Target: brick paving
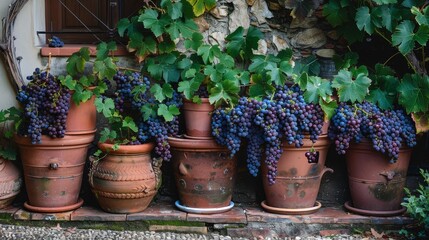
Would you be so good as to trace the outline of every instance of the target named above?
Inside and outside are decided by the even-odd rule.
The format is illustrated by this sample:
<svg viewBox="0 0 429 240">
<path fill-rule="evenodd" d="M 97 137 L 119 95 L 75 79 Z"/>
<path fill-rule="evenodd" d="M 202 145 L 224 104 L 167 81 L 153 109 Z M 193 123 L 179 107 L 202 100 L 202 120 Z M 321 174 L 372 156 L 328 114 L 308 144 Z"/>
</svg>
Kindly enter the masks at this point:
<svg viewBox="0 0 429 240">
<path fill-rule="evenodd" d="M 164 220 L 168 226 L 168 221 L 177 221 L 198 222 L 215 229 L 224 229 L 228 235 L 237 237 L 250 236 L 271 236 L 275 233 L 279 236 L 303 235 L 308 234 L 326 235 L 348 233 L 351 226 L 368 226 L 376 228 L 381 228 L 387 226 L 399 229 L 403 226 L 412 223 L 412 219 L 404 215 L 392 217 L 373 217 L 363 216 L 346 212 L 342 206 L 334 207 L 323 207 L 313 214 L 305 215 L 282 215 L 265 212 L 261 207 L 237 204 L 228 212 L 216 214 L 200 214 L 188 213 L 181 211 L 174 206 L 174 202 L 163 201 L 159 201 L 151 204 L 144 212 L 129 214 L 116 214 L 106 213 L 97 207 L 85 206 L 73 211 L 61 213 L 36 213 L 30 212 L 20 207 L 10 207 L 0 210 L 0 214 L 9 214 L 16 220 L 28 220 L 35 221 L 39 220 L 52 221 L 83 221 L 106 222 L 113 221 L 117 222 L 126 221 L 139 221 L 156 220 L 158 225 Z M 152 230 L 156 228 L 166 228 L 158 226 L 151 226 Z"/>
</svg>

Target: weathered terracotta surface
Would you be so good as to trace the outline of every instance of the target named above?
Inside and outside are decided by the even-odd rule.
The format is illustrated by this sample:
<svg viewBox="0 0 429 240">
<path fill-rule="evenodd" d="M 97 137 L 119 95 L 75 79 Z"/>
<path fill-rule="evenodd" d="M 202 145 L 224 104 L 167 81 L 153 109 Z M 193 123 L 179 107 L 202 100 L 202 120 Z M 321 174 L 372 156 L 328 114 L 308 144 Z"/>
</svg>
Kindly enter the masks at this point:
<svg viewBox="0 0 429 240">
<path fill-rule="evenodd" d="M 0 157 L 0 209 L 6 207 L 12 203 L 16 196 L 20 191 L 22 183 L 22 179 L 20 173 L 13 163 Z"/>
<path fill-rule="evenodd" d="M 96 108 L 94 103 L 95 99 L 95 95 L 87 101 L 78 105 L 76 105 L 71 99 L 70 108 L 67 116 L 66 125 L 66 135 L 86 134 L 95 133 L 96 129 Z"/>
<path fill-rule="evenodd" d="M 24 179 L 28 196 L 28 200 L 27 204 L 34 207 L 49 208 L 61 208 L 66 206 L 75 205 L 78 201 L 79 194 L 81 186 L 83 171 L 89 144 L 95 139 L 93 134 L 85 135 L 67 135 L 63 138 L 51 138 L 46 136 L 42 136 L 42 143 L 38 144 L 31 144 L 31 139 L 20 136 L 16 136 L 14 141 L 18 144 L 24 172 Z"/>
<path fill-rule="evenodd" d="M 270 185 L 266 176 L 268 171 L 266 164 L 262 163 L 262 178 L 266 199 L 266 204 L 271 207 L 292 209 L 301 208 L 309 208 L 314 206 L 319 189 L 322 176 L 327 171 L 332 172 L 333 170 L 325 167 L 326 158 L 330 143 L 327 135 L 321 135 L 313 147 L 317 151 L 319 151 L 319 159 L 318 163 L 308 163 L 305 153 L 311 148 L 312 143 L 307 136 L 304 140 L 304 144 L 302 148 L 296 148 L 295 145 L 282 144 L 283 152 L 278 162 L 276 182 Z"/>
<path fill-rule="evenodd" d="M 185 121 L 186 134 L 190 137 L 207 139 L 212 137 L 211 124 L 211 114 L 214 110 L 214 106 L 210 104 L 208 98 L 202 98 L 202 103 L 198 104 L 188 100 L 184 99 L 183 105 L 183 109 Z"/>
<path fill-rule="evenodd" d="M 159 165 L 154 169 L 152 165 L 152 161 L 150 153 L 154 146 L 152 143 L 137 145 L 121 145 L 117 151 L 110 150 L 113 145 L 105 143 L 99 143 L 99 148 L 103 151 L 109 150 L 106 157 L 93 164 L 90 174 L 90 183 L 92 191 L 95 195 L 101 208 L 107 212 L 116 213 L 134 213 L 144 211 L 148 206 L 157 192 L 161 174 Z"/>
<path fill-rule="evenodd" d="M 349 178 L 349 184 L 353 207 L 366 210 L 381 211 L 388 211 L 397 210 L 401 208 L 400 204 L 404 195 L 404 190 L 409 163 L 413 149 L 407 148 L 401 148 L 397 162 L 393 164 L 389 163 L 389 158 L 381 153 L 374 150 L 371 143 L 367 140 L 363 140 L 360 144 L 351 144 L 349 149 L 346 154 L 347 167 Z"/>
<path fill-rule="evenodd" d="M 232 198 L 233 188 L 235 183 L 237 162 L 236 158 L 230 158 L 227 148 L 220 146 L 213 140 L 199 140 L 176 138 L 169 137 L 169 141 L 172 152 L 172 165 L 181 204 L 187 207 L 198 208 L 216 208 L 225 207 L 229 205 Z"/>
</svg>

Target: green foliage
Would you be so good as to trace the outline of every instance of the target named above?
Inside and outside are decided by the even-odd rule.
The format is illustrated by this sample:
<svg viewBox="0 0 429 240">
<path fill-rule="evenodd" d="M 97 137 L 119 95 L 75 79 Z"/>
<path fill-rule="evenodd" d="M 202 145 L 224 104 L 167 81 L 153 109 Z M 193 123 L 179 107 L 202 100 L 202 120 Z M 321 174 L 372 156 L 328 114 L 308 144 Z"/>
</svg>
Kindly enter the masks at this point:
<svg viewBox="0 0 429 240">
<path fill-rule="evenodd" d="M 173 1 L 169 0 L 164 0 L 160 3 L 161 8 L 151 6 L 150 4 L 145 8 L 140 11 L 139 15 L 129 19 L 121 19 L 117 24 L 119 36 L 125 36 L 129 37 L 128 48 L 131 52 L 134 52 L 140 61 L 144 61 L 150 54 L 169 53 L 176 49 L 176 45 L 175 41 L 181 37 L 187 39 L 191 39 L 194 34 L 198 32 L 198 26 L 193 20 L 194 14 L 188 14 L 195 9 L 199 10 L 201 1 L 196 2 L 193 6 L 184 0 Z M 212 2 L 211 0 L 202 1 L 202 2 L 204 7 L 210 7 Z"/>
<path fill-rule="evenodd" d="M 21 121 L 22 117 L 22 113 L 18 109 L 14 107 L 9 108 L 4 110 L 0 110 L 0 124 L 1 128 L 0 133 L 1 131 L 0 144 L 0 157 L 9 160 L 16 160 L 17 153 L 17 149 L 12 139 Z"/>
<path fill-rule="evenodd" d="M 402 204 L 404 206 L 407 208 L 407 212 L 415 219 L 419 222 L 425 231 L 420 232 L 421 237 L 428 237 L 425 233 L 429 232 L 429 170 L 420 169 L 420 173 L 425 183 L 419 185 L 419 186 L 415 193 L 410 193 L 412 192 L 408 189 L 406 187 L 405 191 L 407 196 Z"/>
<path fill-rule="evenodd" d="M 116 44 L 112 42 L 107 43 L 103 42 L 98 44 L 96 50 L 96 56 L 94 60 L 91 61 L 89 47 L 83 47 L 78 51 L 72 54 L 67 60 L 66 71 L 67 69 L 67 75 L 58 77 L 62 85 L 63 85 L 73 92 L 72 99 L 76 105 L 89 100 L 94 95 L 99 96 L 107 90 L 107 86 L 103 81 L 103 79 L 112 79 L 113 75 L 116 73 L 117 69 L 114 58 L 109 57 L 109 53 L 116 50 Z M 92 64 L 92 71 L 85 72 L 85 66 L 88 64 Z"/>
<path fill-rule="evenodd" d="M 338 93 L 339 99 L 340 101 L 345 102 L 349 101 L 353 103 L 356 102 L 362 102 L 365 98 L 368 93 L 370 84 L 371 84 L 371 79 L 368 78 L 368 70 L 363 66 L 357 68 L 352 68 L 350 71 L 343 69 L 338 72 L 338 75 L 334 76 L 332 83 L 332 87 L 336 89 Z"/>
<path fill-rule="evenodd" d="M 207 11 L 215 7 L 216 5 L 216 0 L 187 0 L 192 6 L 193 11 L 196 17 L 200 16 Z"/>
</svg>

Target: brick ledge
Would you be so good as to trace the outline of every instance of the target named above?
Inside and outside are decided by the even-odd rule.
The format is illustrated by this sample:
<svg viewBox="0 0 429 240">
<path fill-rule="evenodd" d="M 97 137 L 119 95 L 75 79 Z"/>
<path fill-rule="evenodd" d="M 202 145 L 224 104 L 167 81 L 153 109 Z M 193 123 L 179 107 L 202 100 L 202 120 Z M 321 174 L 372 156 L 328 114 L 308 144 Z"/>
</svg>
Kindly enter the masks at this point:
<svg viewBox="0 0 429 240">
<path fill-rule="evenodd" d="M 65 46 L 60 48 L 56 48 L 45 46 L 41 48 L 40 53 L 41 56 L 45 57 L 49 56 L 50 52 L 52 57 L 66 57 L 70 56 L 75 52 L 79 51 L 80 48 L 85 47 L 89 47 L 90 52 L 91 56 L 95 56 L 96 50 L 96 45 L 80 44 L 66 44 Z M 127 50 L 126 48 L 122 46 L 118 46 L 116 51 L 114 51 L 114 55 L 117 56 L 126 56 L 131 55 Z"/>
</svg>

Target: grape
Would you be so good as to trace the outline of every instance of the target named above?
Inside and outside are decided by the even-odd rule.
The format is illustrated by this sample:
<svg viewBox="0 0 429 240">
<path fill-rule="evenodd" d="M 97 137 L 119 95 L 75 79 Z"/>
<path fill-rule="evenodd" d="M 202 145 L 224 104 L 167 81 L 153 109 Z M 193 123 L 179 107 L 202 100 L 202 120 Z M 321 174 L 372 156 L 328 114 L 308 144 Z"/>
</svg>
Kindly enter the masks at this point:
<svg viewBox="0 0 429 240">
<path fill-rule="evenodd" d="M 268 168 L 268 173 L 267 177 L 270 184 L 275 182 L 277 171 L 277 163 L 282 153 L 281 145 L 283 140 L 298 147 L 303 147 L 304 134 L 309 134 L 312 141 L 315 142 L 322 131 L 323 121 L 323 112 L 319 105 L 305 103 L 301 90 L 296 86 L 289 88 L 285 86 L 277 88 L 273 98 L 265 98 L 260 101 L 253 99 L 241 98 L 236 106 L 231 109 L 219 109 L 215 110 L 212 116 L 212 134 L 219 144 L 227 146 L 233 157 L 239 149 L 241 144 L 241 138 L 246 138 L 248 143 L 247 152 L 247 166 L 251 175 L 257 175 L 263 153 L 265 157 L 265 163 Z M 261 147 L 265 147 L 264 152 L 261 151 Z"/>
<path fill-rule="evenodd" d="M 114 99 L 115 107 L 122 115 L 132 117 L 138 128 L 136 139 L 128 142 L 131 145 L 140 144 L 152 141 L 156 143 L 154 151 L 156 155 L 167 161 L 171 159 L 170 146 L 167 140 L 167 136 L 177 136 L 179 131 L 179 121 L 177 117 L 174 117 L 172 121 L 167 122 L 157 116 L 151 116 L 146 119 L 141 115 L 145 114 L 145 107 L 150 108 L 156 104 L 159 104 L 149 90 L 150 88 L 151 82 L 149 78 L 138 73 L 137 72 L 129 73 L 118 71 L 113 78 L 116 84 L 116 94 Z M 168 106 L 173 105 L 180 108 L 182 104 L 182 98 L 177 92 L 173 92 L 172 97 L 163 101 L 162 103 Z"/>
<path fill-rule="evenodd" d="M 64 46 L 64 42 L 60 40 L 61 39 L 55 36 L 53 36 L 52 39 L 49 39 L 49 47 L 62 47 Z"/>
<path fill-rule="evenodd" d="M 354 139 L 357 144 L 363 139 L 361 138 L 366 138 L 370 140 L 375 150 L 387 155 L 390 159 L 390 162 L 396 162 L 400 149 L 404 143 L 410 147 L 416 146 L 416 131 L 412 119 L 402 110 L 381 110 L 374 104 L 367 102 L 355 104 L 351 106 L 345 103 L 341 103 L 334 115 L 331 121 L 328 134 L 331 139 L 334 140 L 338 154 L 344 154 L 349 147 L 350 142 Z"/>
<path fill-rule="evenodd" d="M 310 163 L 318 163 L 319 159 L 319 151 L 313 151 L 315 150 L 311 151 L 312 150 L 305 152 L 305 156 L 307 159 L 309 164 Z"/>
<path fill-rule="evenodd" d="M 64 137 L 66 130 L 66 123 L 69 107 L 71 94 L 70 94 L 69 90 L 62 86 L 56 77 L 43 71 L 38 68 L 36 68 L 32 75 L 27 77 L 30 82 L 21 88 L 16 98 L 22 104 L 24 109 L 23 124 L 20 125 L 19 133 L 30 137 L 33 144 L 40 143 L 41 141 L 41 136 L 44 134 L 54 138 L 60 138 Z"/>
</svg>

